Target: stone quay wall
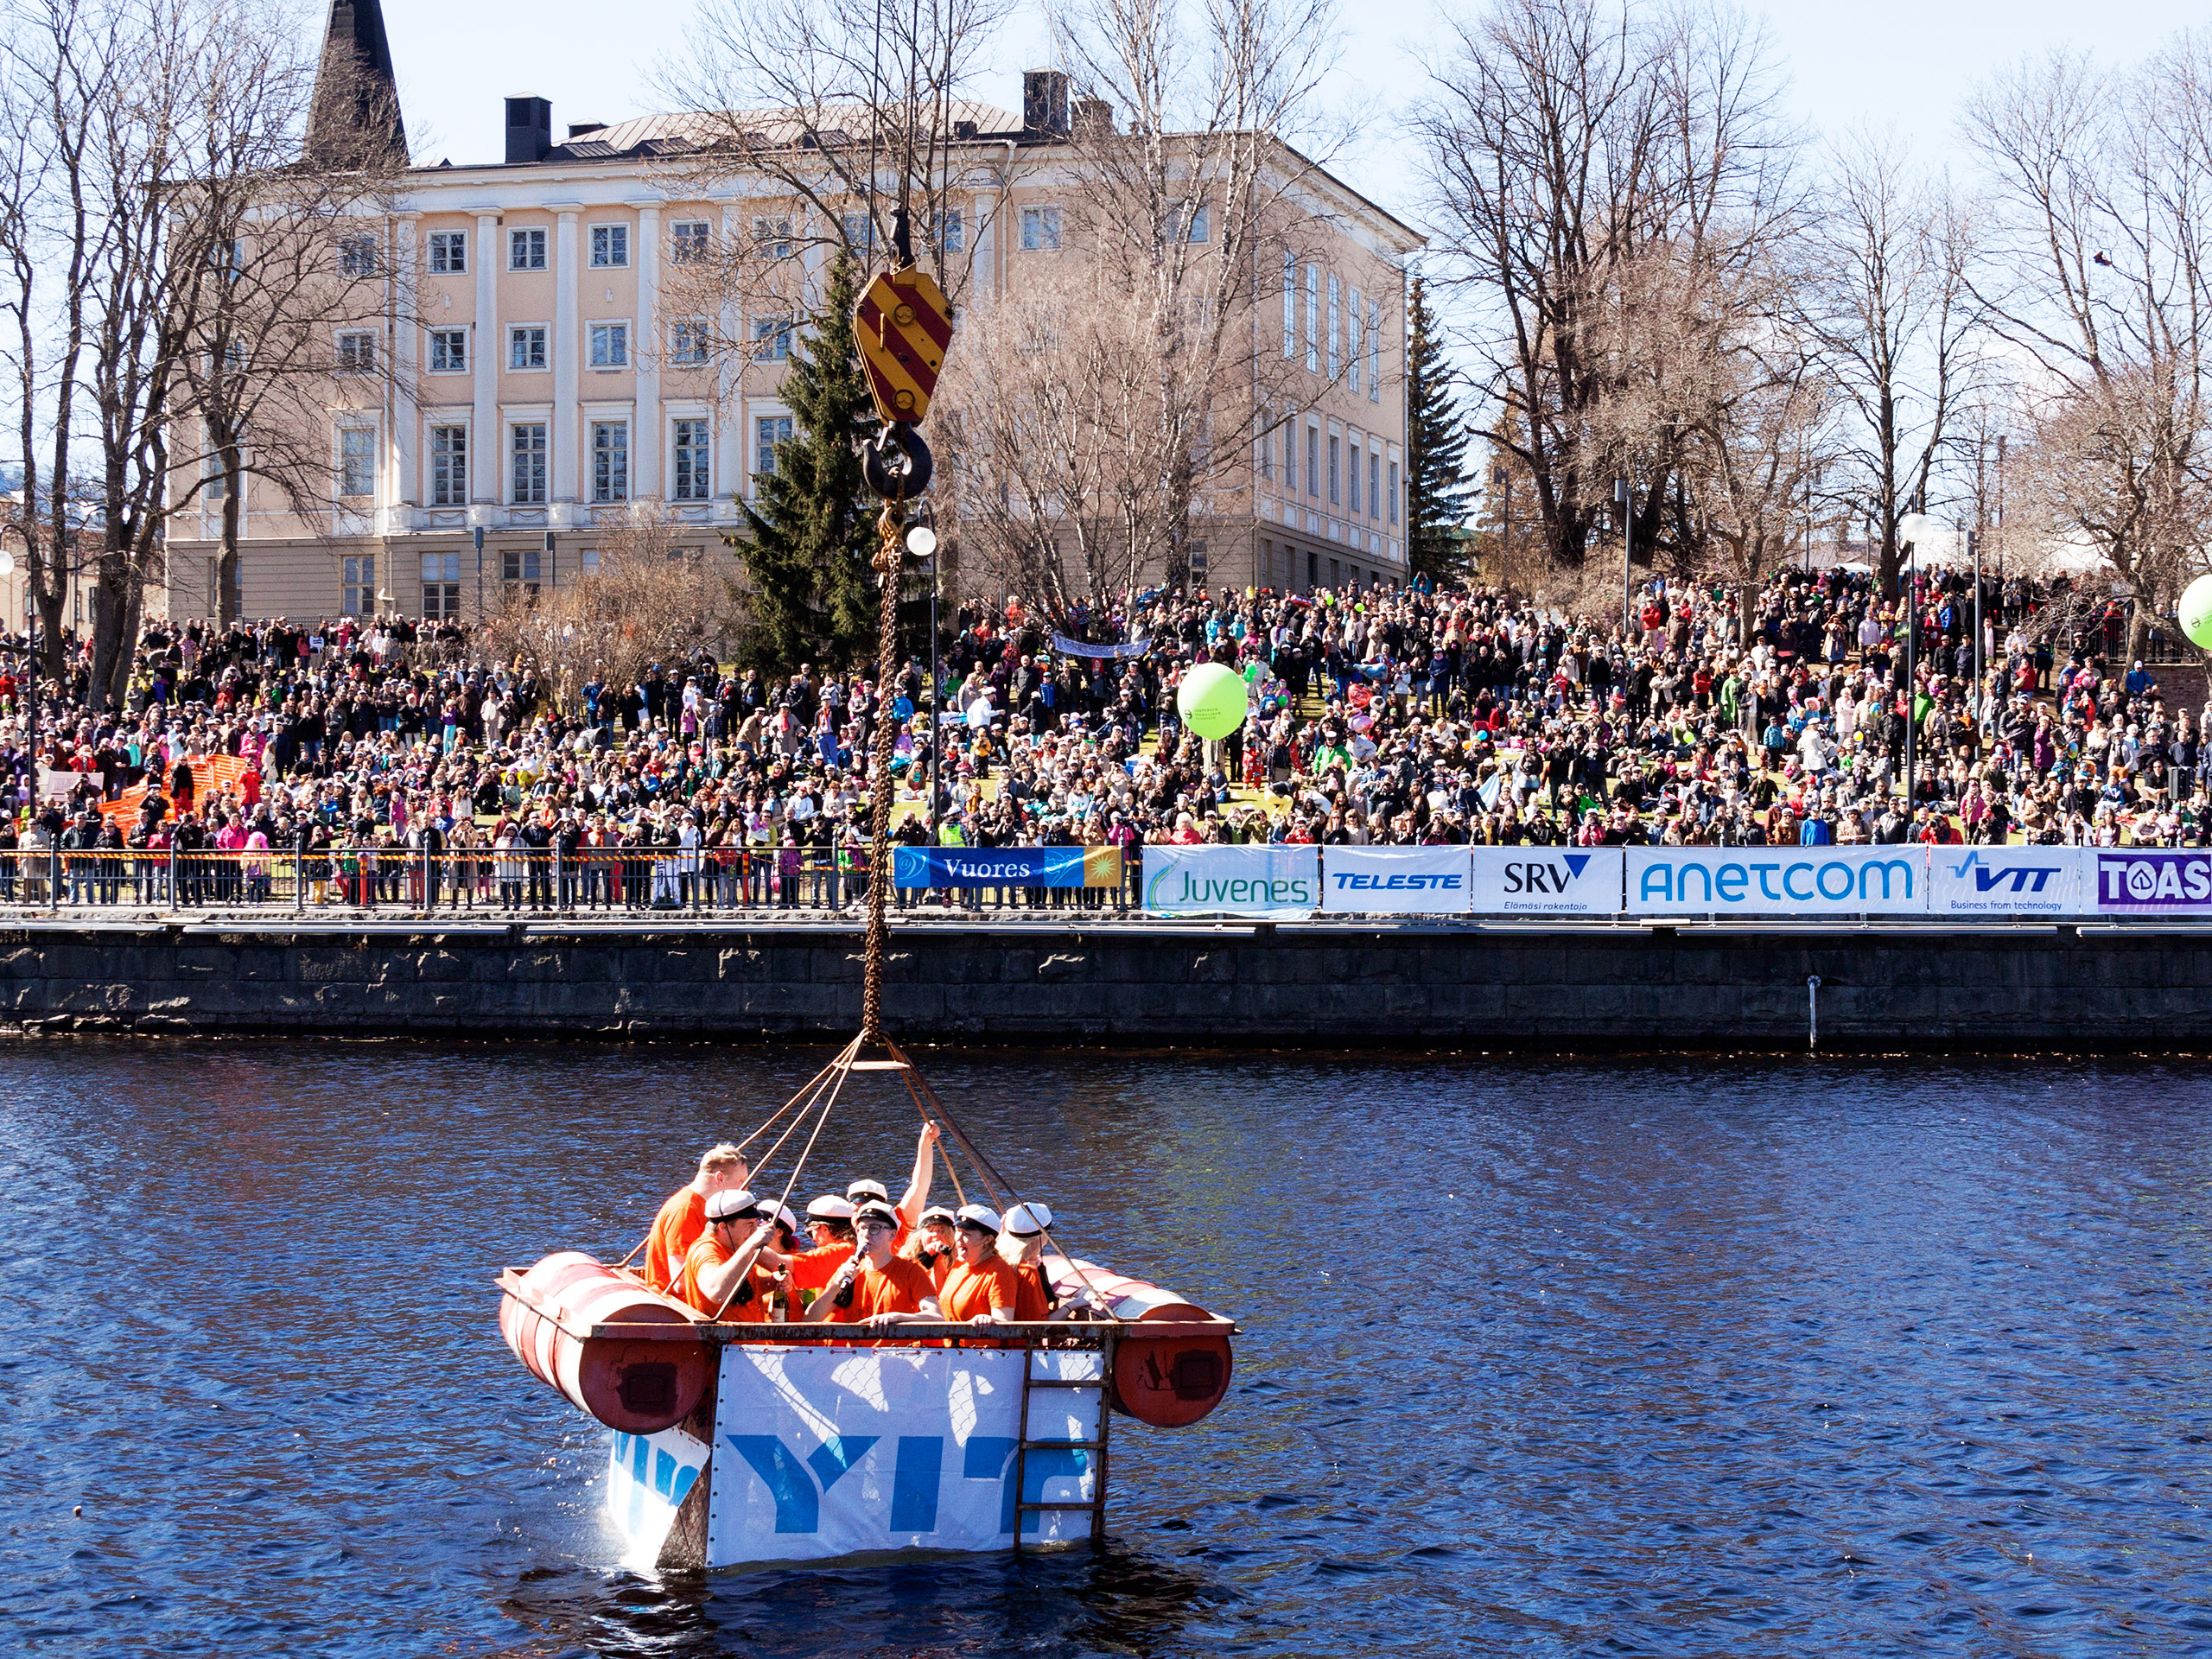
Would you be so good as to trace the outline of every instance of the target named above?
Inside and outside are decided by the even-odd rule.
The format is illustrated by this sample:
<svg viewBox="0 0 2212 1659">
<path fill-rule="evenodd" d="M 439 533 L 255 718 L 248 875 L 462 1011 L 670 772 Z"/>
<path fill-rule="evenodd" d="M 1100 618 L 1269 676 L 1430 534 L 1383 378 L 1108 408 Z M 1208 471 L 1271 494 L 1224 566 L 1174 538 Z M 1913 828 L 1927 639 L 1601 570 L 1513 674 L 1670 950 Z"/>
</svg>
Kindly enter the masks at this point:
<svg viewBox="0 0 2212 1659">
<path fill-rule="evenodd" d="M 886 1027 L 903 1041 L 1067 1045 L 1444 1048 L 1569 1052 L 1807 1051 L 1815 1010 L 1821 1052 L 2192 1052 L 2212 1047 L 2212 930 L 2086 925 L 1991 928 L 1298 925 L 1213 927 L 1128 922 L 1086 927 L 934 922 L 895 926 L 886 985 Z M 807 1040 L 849 1036 L 860 1020 L 863 934 L 856 921 L 626 928 L 487 924 L 78 924 L 62 920 L 0 924 L 0 1027 L 12 1033 L 647 1038 Z"/>
</svg>

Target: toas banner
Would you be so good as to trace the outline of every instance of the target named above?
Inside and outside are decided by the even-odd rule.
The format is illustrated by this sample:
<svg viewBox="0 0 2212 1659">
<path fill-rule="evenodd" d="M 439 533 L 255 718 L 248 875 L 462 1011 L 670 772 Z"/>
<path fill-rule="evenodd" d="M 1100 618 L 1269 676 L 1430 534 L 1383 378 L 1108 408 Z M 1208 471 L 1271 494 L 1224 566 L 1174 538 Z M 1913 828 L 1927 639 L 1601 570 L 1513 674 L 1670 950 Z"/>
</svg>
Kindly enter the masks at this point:
<svg viewBox="0 0 2212 1659">
<path fill-rule="evenodd" d="M 708 1503 L 708 1562 L 712 1567 L 909 1550 L 996 1550 L 1011 1545 L 1017 1516 L 1016 1469 L 1024 1469 L 1022 1500 L 1033 1503 L 1088 1502 L 1095 1494 L 1096 1471 L 1081 1442 L 1097 1440 L 1096 1392 L 1052 1388 L 1033 1395 L 1027 1458 L 1020 1459 L 1023 1351 L 817 1348 L 734 1344 L 721 1351 L 713 1480 Z M 1089 1516 L 1079 1511 L 1034 1511 L 1021 1516 L 1024 1535 L 1048 1541 L 1089 1535 Z M 1039 1365 L 1087 1363 L 1095 1376 L 1103 1358 L 1096 1353 L 1038 1354 Z"/>
<path fill-rule="evenodd" d="M 1457 845 L 1426 847 L 1328 847 L 1323 856 L 1323 910 L 1331 912 L 1442 914 L 1465 912 L 1469 906 L 1470 868 L 1467 848 Z"/>
<path fill-rule="evenodd" d="M 2091 886 L 2085 907 L 2096 912 L 2125 914 L 2212 913 L 2212 851 L 2146 849 L 2082 849 L 2083 880 Z"/>
<path fill-rule="evenodd" d="M 1302 918 L 1322 906 L 1319 850 L 1314 846 L 1198 846 L 1147 845 L 1143 850 L 1144 908 L 1164 915 L 1227 915 L 1274 918 Z"/>
<path fill-rule="evenodd" d="M 1113 847 L 1072 847 L 975 849 L 902 846 L 893 849 L 893 886 L 901 888 L 1043 887 L 1047 888 L 1118 887 L 1122 883 L 1122 850 Z"/>
<path fill-rule="evenodd" d="M 1620 911 L 1624 854 L 1621 849 L 1477 848 L 1472 849 L 1471 907 L 1477 914 L 1614 915 Z"/>
<path fill-rule="evenodd" d="M 1927 849 L 1921 846 L 1844 847 L 1840 846 L 1720 849 L 1630 848 L 1627 850 L 1626 896 L 1630 913 L 1685 915 L 1720 914 L 1781 916 L 1926 913 Z"/>
<path fill-rule="evenodd" d="M 1975 847 L 1945 845 L 1928 849 L 1928 912 L 1938 916 L 2064 916 L 2094 908 L 2082 878 L 2082 849 L 2063 847 Z"/>
</svg>

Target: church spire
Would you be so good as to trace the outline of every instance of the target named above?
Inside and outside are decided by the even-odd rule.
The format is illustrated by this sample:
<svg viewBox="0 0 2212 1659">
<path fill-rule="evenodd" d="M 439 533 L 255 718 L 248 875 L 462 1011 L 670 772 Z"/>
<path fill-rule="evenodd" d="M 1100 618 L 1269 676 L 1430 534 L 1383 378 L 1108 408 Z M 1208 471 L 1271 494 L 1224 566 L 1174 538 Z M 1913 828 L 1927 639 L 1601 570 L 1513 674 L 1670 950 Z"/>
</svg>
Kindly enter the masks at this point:
<svg viewBox="0 0 2212 1659">
<path fill-rule="evenodd" d="M 379 0 L 333 0 L 303 144 L 305 158 L 311 165 L 353 168 L 406 165 L 408 155 L 393 66 Z"/>
</svg>

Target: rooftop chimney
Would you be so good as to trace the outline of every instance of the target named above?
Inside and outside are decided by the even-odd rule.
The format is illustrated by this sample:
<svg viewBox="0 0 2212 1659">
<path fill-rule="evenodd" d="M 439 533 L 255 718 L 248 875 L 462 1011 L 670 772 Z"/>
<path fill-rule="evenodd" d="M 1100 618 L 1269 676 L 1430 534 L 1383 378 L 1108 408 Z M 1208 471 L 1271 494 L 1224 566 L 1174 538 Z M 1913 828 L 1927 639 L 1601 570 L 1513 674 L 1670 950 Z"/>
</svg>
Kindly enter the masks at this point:
<svg viewBox="0 0 2212 1659">
<path fill-rule="evenodd" d="M 1032 141 L 1065 137 L 1069 132 L 1069 77 L 1063 72 L 1047 69 L 1024 72 L 1023 137 Z"/>
<path fill-rule="evenodd" d="M 550 100 L 526 96 L 505 99 L 505 162 L 509 164 L 537 162 L 545 159 L 552 148 L 552 121 Z"/>
<path fill-rule="evenodd" d="M 1077 99 L 1073 105 L 1072 131 L 1078 137 L 1091 138 L 1110 134 L 1114 132 L 1113 106 L 1109 100 L 1093 96 Z"/>
</svg>

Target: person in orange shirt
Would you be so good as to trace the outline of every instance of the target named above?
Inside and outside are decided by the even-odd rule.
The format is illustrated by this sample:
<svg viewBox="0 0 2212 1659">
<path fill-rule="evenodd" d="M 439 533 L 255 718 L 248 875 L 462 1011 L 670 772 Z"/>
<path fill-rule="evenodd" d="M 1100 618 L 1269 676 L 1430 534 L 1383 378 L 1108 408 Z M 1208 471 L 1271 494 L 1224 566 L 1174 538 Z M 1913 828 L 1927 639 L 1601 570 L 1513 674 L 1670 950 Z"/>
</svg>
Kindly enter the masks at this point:
<svg viewBox="0 0 2212 1659">
<path fill-rule="evenodd" d="M 947 1321 L 982 1325 L 1013 1323 L 1017 1318 L 1018 1274 L 1015 1267 L 997 1255 L 1001 1221 L 997 1214 L 980 1205 L 969 1205 L 958 1211 L 955 1236 L 958 1262 L 947 1278 L 938 1300 Z"/>
<path fill-rule="evenodd" d="M 749 1191 L 716 1192 L 706 1200 L 707 1230 L 688 1251 L 678 1280 L 677 1294 L 689 1306 L 704 1314 L 733 1323 L 763 1323 L 768 1319 L 768 1299 L 752 1279 L 753 1268 L 774 1236 L 774 1224 L 758 1218 L 755 1198 Z"/>
<path fill-rule="evenodd" d="M 750 1175 L 743 1156 L 734 1145 L 724 1141 L 702 1155 L 695 1179 L 669 1197 L 660 1207 L 648 1236 L 640 1270 L 649 1288 L 665 1293 L 672 1292 L 690 1249 L 706 1231 L 706 1199 L 718 1192 L 745 1189 Z"/>
<path fill-rule="evenodd" d="M 1064 1302 L 1041 1259 L 1053 1221 L 1052 1211 L 1040 1201 L 1014 1205 L 1006 1212 L 999 1241 L 1000 1256 L 1015 1268 L 1018 1278 L 1016 1318 L 1020 1322 L 1067 1319 L 1087 1309 L 1101 1319 L 1111 1319 L 1111 1313 L 1094 1291 L 1084 1287 Z"/>
<path fill-rule="evenodd" d="M 902 1249 L 918 1224 L 933 1184 L 935 1150 L 940 1135 L 937 1124 L 925 1122 L 919 1135 L 907 1187 L 895 1208 L 898 1223 L 896 1249 Z M 857 1206 L 872 1200 L 889 1206 L 888 1191 L 880 1181 L 858 1179 L 849 1185 L 845 1195 L 849 1203 Z"/>
<path fill-rule="evenodd" d="M 855 1243 L 852 1224 L 853 1205 L 844 1199 L 826 1195 L 811 1201 L 807 1207 L 807 1228 L 812 1247 L 796 1251 L 789 1260 L 789 1290 L 804 1308 L 817 1297 L 842 1264 L 851 1258 Z"/>
<path fill-rule="evenodd" d="M 880 1326 L 902 1322 L 899 1316 L 919 1314 L 932 1320 L 941 1316 L 929 1271 L 915 1262 L 893 1254 L 899 1217 L 886 1205 L 872 1202 L 860 1205 L 853 1218 L 856 1250 L 807 1309 L 806 1322 Z"/>
<path fill-rule="evenodd" d="M 940 1293 L 956 1262 L 953 1211 L 937 1205 L 923 1210 L 918 1230 L 900 1250 L 930 1271 L 933 1282 Z"/>
</svg>

